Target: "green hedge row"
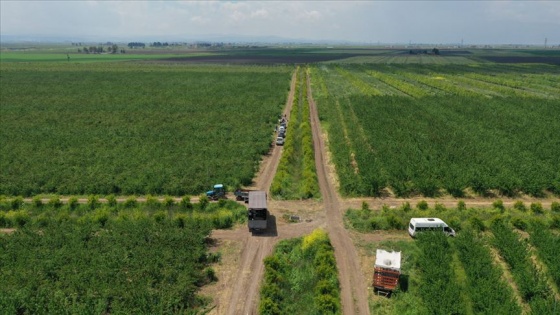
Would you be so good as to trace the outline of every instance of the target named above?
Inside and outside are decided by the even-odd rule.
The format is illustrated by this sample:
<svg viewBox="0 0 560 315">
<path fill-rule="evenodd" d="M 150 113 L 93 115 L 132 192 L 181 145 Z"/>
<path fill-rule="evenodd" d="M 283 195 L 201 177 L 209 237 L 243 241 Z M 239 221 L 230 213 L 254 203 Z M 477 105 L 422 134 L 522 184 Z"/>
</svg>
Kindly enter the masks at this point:
<svg viewBox="0 0 560 315">
<path fill-rule="evenodd" d="M 296 90 L 294 94 L 294 101 L 290 115 L 283 152 L 276 174 L 271 186 L 271 192 L 274 197 L 285 199 L 303 199 L 316 198 L 320 196 L 315 164 L 314 147 L 311 127 L 310 122 L 310 114 L 309 101 L 307 95 L 308 90 L 307 86 L 308 68 L 298 68 Z"/>
<path fill-rule="evenodd" d="M 259 313 L 264 314 L 341 314 L 340 293 L 336 263 L 332 246 L 324 230 L 318 229 L 303 238 L 292 239 L 279 242 L 273 254 L 265 259 L 265 271 L 264 282 L 261 289 L 261 300 L 259 306 Z"/>
</svg>

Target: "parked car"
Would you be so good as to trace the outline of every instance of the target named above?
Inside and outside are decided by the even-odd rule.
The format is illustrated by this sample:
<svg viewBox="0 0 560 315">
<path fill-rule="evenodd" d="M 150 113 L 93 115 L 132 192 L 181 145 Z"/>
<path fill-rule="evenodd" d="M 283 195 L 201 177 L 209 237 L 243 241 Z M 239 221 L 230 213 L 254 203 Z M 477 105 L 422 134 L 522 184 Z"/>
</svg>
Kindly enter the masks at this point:
<svg viewBox="0 0 560 315">
<path fill-rule="evenodd" d="M 276 140 L 276 145 L 284 145 L 285 140 L 284 137 L 277 137 Z"/>
<path fill-rule="evenodd" d="M 411 237 L 415 237 L 419 232 L 426 231 L 441 231 L 449 236 L 455 236 L 456 234 L 454 230 L 445 223 L 445 222 L 438 218 L 411 218 L 410 221 L 408 231 Z"/>
</svg>

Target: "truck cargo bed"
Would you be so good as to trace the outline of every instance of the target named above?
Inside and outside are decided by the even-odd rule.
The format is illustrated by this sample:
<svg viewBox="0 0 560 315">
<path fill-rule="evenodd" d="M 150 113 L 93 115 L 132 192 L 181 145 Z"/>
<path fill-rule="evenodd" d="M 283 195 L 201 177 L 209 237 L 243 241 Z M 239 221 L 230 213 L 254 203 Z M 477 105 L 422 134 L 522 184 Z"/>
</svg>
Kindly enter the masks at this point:
<svg viewBox="0 0 560 315">
<path fill-rule="evenodd" d="M 269 220 L 256 219 L 254 220 L 249 220 L 248 222 L 248 226 L 250 230 L 265 230 L 267 227 L 267 221 Z"/>
</svg>

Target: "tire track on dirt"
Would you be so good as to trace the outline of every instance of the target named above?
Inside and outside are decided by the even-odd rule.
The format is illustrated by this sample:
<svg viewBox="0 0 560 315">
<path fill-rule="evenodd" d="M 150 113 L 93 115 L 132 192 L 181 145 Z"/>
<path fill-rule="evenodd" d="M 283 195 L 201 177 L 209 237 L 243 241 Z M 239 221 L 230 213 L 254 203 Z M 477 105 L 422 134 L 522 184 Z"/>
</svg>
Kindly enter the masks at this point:
<svg viewBox="0 0 560 315">
<path fill-rule="evenodd" d="M 329 234 L 331 242 L 335 250 L 335 256 L 338 269 L 338 273 L 341 289 L 341 301 L 343 314 L 369 314 L 368 297 L 367 285 L 364 281 L 364 277 L 361 271 L 358 254 L 348 233 L 343 226 L 342 215 L 338 196 L 333 184 L 327 179 L 326 158 L 326 149 L 321 134 L 318 112 L 314 101 L 312 97 L 312 93 L 309 76 L 307 77 L 308 93 L 311 115 L 311 124 L 313 136 L 317 174 L 327 216 L 327 230 Z"/>
<path fill-rule="evenodd" d="M 279 238 L 276 229 L 276 222 L 274 221 L 273 231 L 267 231 L 261 235 L 251 235 L 244 229 L 239 230 L 239 233 L 245 233 L 247 236 L 242 249 L 242 257 L 237 274 L 233 280 L 233 287 L 226 314 L 228 315 L 247 314 L 258 314 L 259 289 L 264 272 L 264 258 L 272 253 L 272 251 Z M 260 190 L 264 190 L 268 192 L 278 165 L 281 154 L 282 148 L 274 145 L 270 158 L 265 161 L 261 164 L 261 170 L 254 182 L 254 188 Z M 288 117 L 293 103 L 297 73 L 295 70 L 292 76 L 290 91 L 285 109 L 286 117 Z M 275 214 L 269 209 L 271 217 Z"/>
</svg>

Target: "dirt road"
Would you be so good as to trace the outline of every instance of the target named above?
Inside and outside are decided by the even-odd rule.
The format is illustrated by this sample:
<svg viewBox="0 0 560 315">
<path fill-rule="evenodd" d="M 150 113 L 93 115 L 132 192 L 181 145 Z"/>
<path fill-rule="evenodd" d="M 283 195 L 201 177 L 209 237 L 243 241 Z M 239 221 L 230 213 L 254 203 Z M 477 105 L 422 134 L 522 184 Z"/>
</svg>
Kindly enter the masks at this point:
<svg viewBox="0 0 560 315">
<path fill-rule="evenodd" d="M 209 314 L 225 314 L 229 315 L 246 314 L 257 314 L 260 286 L 264 272 L 264 258 L 272 253 L 273 248 L 279 239 L 298 237 L 309 233 L 321 224 L 321 220 L 304 221 L 296 224 L 290 224 L 282 222 L 278 219 L 281 215 L 280 211 L 285 205 L 269 200 L 269 210 L 270 214 L 269 223 L 270 228 L 262 234 L 251 234 L 245 226 L 234 230 L 214 230 L 211 237 L 217 242 L 218 248 L 227 255 L 223 260 L 229 262 L 216 267 L 219 280 L 217 284 L 204 288 L 202 294 L 214 297 L 215 308 L 211 310 Z M 250 189 L 264 190 L 268 192 L 280 159 L 282 148 L 274 146 L 269 154 L 261 162 L 260 170 L 255 179 Z M 285 113 L 288 120 L 294 97 L 296 78 L 296 72 L 294 72 L 289 95 L 286 106 Z M 228 248 L 234 248 L 230 251 L 224 250 Z"/>
<path fill-rule="evenodd" d="M 216 267 L 219 280 L 217 284 L 205 288 L 202 293 L 214 297 L 214 307 L 209 314 L 258 314 L 259 289 L 264 273 L 263 259 L 271 253 L 279 239 L 298 237 L 309 233 L 314 229 L 320 226 L 324 227 L 329 233 L 335 252 L 341 287 L 341 301 L 344 314 L 369 314 L 367 286 L 358 255 L 349 234 L 344 228 L 342 218 L 342 211 L 336 190 L 328 175 L 325 144 L 322 138 L 317 109 L 311 97 L 311 90 L 307 79 L 316 164 L 320 188 L 323 198 L 322 202 L 312 201 L 270 201 L 269 205 L 272 227 L 263 235 L 251 235 L 245 227 L 234 230 L 217 230 L 212 233 L 212 237 L 226 257 L 222 260 L 229 262 Z M 281 154 L 281 147 L 274 147 L 269 155 L 263 159 L 259 172 L 251 188 L 269 191 Z M 297 214 L 309 219 L 296 224 L 285 223 L 279 218 L 283 210 L 289 211 L 298 208 Z M 292 105 L 295 88 L 295 77 L 294 75 L 286 109 L 287 116 Z"/>
<path fill-rule="evenodd" d="M 339 201 L 339 197 L 333 183 L 329 179 L 326 160 L 327 152 L 323 139 L 316 105 L 312 97 L 312 92 L 309 79 L 307 77 L 308 93 L 308 98 L 310 102 L 311 118 L 317 175 L 326 213 L 327 223 L 327 229 L 333 246 L 335 250 L 335 254 L 338 270 L 338 274 L 341 287 L 341 299 L 343 314 L 369 314 L 368 297 L 367 285 L 360 267 L 360 261 L 353 243 L 348 233 L 344 227 L 342 218 L 343 214 Z"/>
</svg>

